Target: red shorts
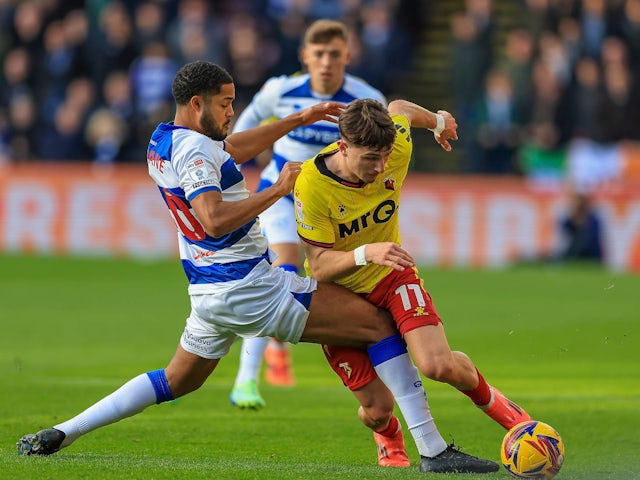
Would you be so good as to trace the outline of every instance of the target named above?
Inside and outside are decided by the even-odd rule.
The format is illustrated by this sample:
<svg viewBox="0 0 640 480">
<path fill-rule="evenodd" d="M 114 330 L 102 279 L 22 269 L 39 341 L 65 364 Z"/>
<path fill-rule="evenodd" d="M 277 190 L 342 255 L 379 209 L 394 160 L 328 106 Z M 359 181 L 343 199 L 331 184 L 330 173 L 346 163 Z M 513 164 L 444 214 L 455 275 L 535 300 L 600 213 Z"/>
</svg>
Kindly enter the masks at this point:
<svg viewBox="0 0 640 480">
<path fill-rule="evenodd" d="M 366 299 L 375 305 L 390 312 L 400 332 L 403 336 L 408 332 L 419 327 L 441 323 L 441 319 L 437 313 L 430 296 L 423 287 L 422 280 L 418 277 L 416 269 L 406 269 L 402 272 L 394 270 L 378 284 L 370 294 L 365 295 Z M 377 377 L 376 373 L 365 350 L 346 347 L 330 346 L 324 345 L 323 350 L 330 365 L 350 390 L 359 389 L 373 380 Z"/>
</svg>

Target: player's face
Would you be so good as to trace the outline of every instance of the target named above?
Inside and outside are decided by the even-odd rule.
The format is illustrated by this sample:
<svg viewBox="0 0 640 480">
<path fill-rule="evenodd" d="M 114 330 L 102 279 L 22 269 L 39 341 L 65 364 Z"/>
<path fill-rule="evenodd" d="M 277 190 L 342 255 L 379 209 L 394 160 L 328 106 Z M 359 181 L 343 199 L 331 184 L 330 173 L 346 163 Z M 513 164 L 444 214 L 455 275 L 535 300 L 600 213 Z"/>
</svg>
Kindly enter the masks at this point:
<svg viewBox="0 0 640 480">
<path fill-rule="evenodd" d="M 309 44 L 301 51 L 302 61 L 310 75 L 311 79 L 311 88 L 317 93 L 330 95 L 335 93 L 341 86 L 343 82 L 346 67 L 348 64 L 350 56 L 345 42 L 337 37 L 327 43 L 317 44 Z"/>
<path fill-rule="evenodd" d="M 343 141 L 340 141 L 340 149 L 345 159 L 345 165 L 346 173 L 351 177 L 344 179 L 354 181 L 361 181 L 365 183 L 372 183 L 376 179 L 378 175 L 384 172 L 385 166 L 393 149 L 393 145 L 382 150 L 373 150 L 369 148 L 350 145 Z"/>
<path fill-rule="evenodd" d="M 221 87 L 220 92 L 216 95 L 211 96 L 209 100 L 205 102 L 201 110 L 199 122 L 201 133 L 217 141 L 224 140 L 228 134 L 231 120 L 234 115 L 232 104 L 235 97 L 235 89 L 233 84 L 226 84 Z"/>
</svg>

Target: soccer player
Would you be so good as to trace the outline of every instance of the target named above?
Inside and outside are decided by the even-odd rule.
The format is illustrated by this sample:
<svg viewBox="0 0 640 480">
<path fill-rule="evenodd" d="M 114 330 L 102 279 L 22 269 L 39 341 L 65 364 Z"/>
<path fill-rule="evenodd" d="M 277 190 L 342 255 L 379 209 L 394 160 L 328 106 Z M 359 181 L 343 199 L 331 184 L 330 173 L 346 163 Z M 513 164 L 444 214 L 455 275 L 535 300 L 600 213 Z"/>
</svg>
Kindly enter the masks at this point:
<svg viewBox="0 0 640 480">
<path fill-rule="evenodd" d="M 300 52 L 300 59 L 307 72 L 286 76 L 274 77 L 268 80 L 239 117 L 234 127 L 234 133 L 253 128 L 272 118 L 281 118 L 301 108 L 330 100 L 347 103 L 357 98 L 373 98 L 387 105 L 383 94 L 360 79 L 345 72 L 350 59 L 347 28 L 342 22 L 322 19 L 312 23 L 305 32 Z M 266 361 L 265 380 L 273 385 L 286 386 L 294 385 L 294 378 L 287 346 L 277 340 L 264 337 L 258 337 L 243 340 L 238 371 L 230 397 L 231 403 L 241 408 L 262 408 L 265 404 L 257 386 L 263 355 Z M 284 164 L 288 161 L 303 161 L 312 157 L 328 144 L 339 139 L 337 124 L 327 121 L 321 121 L 297 128 L 275 142 L 271 161 L 261 173 L 258 191 L 267 188 L 275 182 Z M 301 263 L 302 253 L 296 229 L 292 195 L 286 195 L 259 215 L 261 227 L 270 247 L 278 256 L 273 264 L 290 271 L 297 272 Z"/>
<path fill-rule="evenodd" d="M 318 280 L 335 282 L 346 287 L 391 313 L 420 371 L 428 378 L 452 385 L 470 398 L 474 404 L 506 429 L 531 418 L 522 408 L 509 400 L 498 390 L 488 384 L 467 355 L 450 349 L 441 320 L 423 283 L 411 255 L 401 247 L 398 217 L 400 194 L 407 173 L 412 151 L 411 127 L 432 129 L 436 140 L 447 152 L 452 148 L 448 140 L 457 139 L 457 133 L 446 125 L 453 125 L 454 120 L 448 112 L 440 111 L 436 114 L 416 104 L 402 100 L 392 101 L 387 109 L 375 100 L 363 99 L 351 102 L 339 117 L 340 140 L 324 148 L 313 160 L 304 163 L 294 187 L 294 198 L 298 232 L 302 239 L 306 257 L 305 266 L 309 274 Z M 345 347 L 324 345 L 324 352 L 331 366 L 362 403 L 362 397 L 372 398 L 370 383 L 377 379 L 368 357 L 361 351 Z"/>
<path fill-rule="evenodd" d="M 256 220 L 257 215 L 280 198 L 290 193 L 302 164 L 288 161 L 272 186 L 252 195 L 247 191 L 244 179 L 236 164 L 248 160 L 293 128 L 336 117 L 344 105 L 336 102 L 326 102 L 301 110 L 273 123 L 226 137 L 233 114 L 234 86 L 231 76 L 218 65 L 200 61 L 185 65 L 175 76 L 172 89 L 176 104 L 174 122 L 160 124 L 152 134 L 147 153 L 148 168 L 177 227 L 181 261 L 189 282 L 191 309 L 176 352 L 167 367 L 138 375 L 76 416 L 37 433 L 24 435 L 16 444 L 21 455 L 49 455 L 67 447 L 84 434 L 139 413 L 149 406 L 183 396 L 199 388 L 214 370 L 237 337 L 268 336 L 295 344 L 299 341 L 366 348 L 380 378 L 394 394 L 407 390 L 407 379 L 414 378 L 414 367 L 403 342 L 386 312 L 345 288 L 330 282 L 320 282 L 271 265 L 272 254 Z M 443 455 L 431 460 L 442 471 L 455 471 L 497 465 L 456 451 L 456 455 Z"/>
</svg>

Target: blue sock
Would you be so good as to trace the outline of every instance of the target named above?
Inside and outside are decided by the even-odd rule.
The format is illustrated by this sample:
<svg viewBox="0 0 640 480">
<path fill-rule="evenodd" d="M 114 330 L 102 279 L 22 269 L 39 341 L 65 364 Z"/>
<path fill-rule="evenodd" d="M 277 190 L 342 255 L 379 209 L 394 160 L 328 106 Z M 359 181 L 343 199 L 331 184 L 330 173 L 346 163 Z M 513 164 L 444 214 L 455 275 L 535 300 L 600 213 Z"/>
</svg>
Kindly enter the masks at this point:
<svg viewBox="0 0 640 480">
<path fill-rule="evenodd" d="M 157 404 L 174 399 L 167 380 L 164 369 L 160 369 L 153 371 L 147 372 L 147 375 L 151 381 L 155 392 Z"/>
<path fill-rule="evenodd" d="M 403 340 L 400 334 L 394 334 L 368 347 L 367 350 L 369 357 L 374 367 L 375 367 L 393 358 L 407 353 L 406 343 Z"/>
</svg>

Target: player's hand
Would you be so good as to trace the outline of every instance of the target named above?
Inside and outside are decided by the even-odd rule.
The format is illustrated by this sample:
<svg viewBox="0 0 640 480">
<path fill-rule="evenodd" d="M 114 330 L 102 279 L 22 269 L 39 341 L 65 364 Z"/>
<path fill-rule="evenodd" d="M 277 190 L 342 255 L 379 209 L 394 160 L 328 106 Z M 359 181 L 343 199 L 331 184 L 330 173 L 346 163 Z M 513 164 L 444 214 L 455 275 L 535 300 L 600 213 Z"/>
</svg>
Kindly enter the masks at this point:
<svg viewBox="0 0 640 480">
<path fill-rule="evenodd" d="M 322 120 L 326 120 L 334 123 L 338 123 L 338 117 L 346 107 L 345 104 L 337 102 L 323 102 L 302 110 L 299 112 L 301 116 L 302 125 L 309 125 Z"/>
<path fill-rule="evenodd" d="M 448 152 L 452 150 L 449 140 L 458 140 L 457 130 L 458 126 L 456 121 L 454 117 L 448 112 L 440 109 L 437 113 L 443 116 L 445 123 L 445 127 L 441 134 L 437 136 L 434 131 L 434 137 L 437 143 L 439 143 L 444 150 Z"/>
<path fill-rule="evenodd" d="M 277 180 L 272 187 L 277 188 L 281 192 L 281 196 L 285 196 L 291 193 L 296 180 L 301 171 L 302 162 L 297 162 L 289 161 L 284 163 L 283 167 Z"/>
<path fill-rule="evenodd" d="M 402 271 L 406 268 L 413 267 L 415 264 L 413 257 L 398 244 L 391 242 L 379 242 L 375 243 L 367 244 L 365 248 L 365 257 L 368 262 L 383 266 L 391 267 L 395 270 Z"/>
</svg>

